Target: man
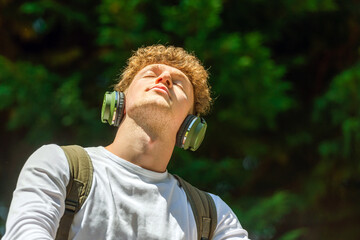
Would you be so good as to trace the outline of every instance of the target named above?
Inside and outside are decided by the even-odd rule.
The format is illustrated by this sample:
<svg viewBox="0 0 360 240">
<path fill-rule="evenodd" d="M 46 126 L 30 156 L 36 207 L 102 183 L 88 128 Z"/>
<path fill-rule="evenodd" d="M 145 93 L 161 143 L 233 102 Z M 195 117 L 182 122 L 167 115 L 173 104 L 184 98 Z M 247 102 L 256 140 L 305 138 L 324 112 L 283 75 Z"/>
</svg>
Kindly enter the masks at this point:
<svg viewBox="0 0 360 240">
<path fill-rule="evenodd" d="M 89 196 L 81 209 L 74 217 L 68 239 L 197 239 L 197 230 L 193 214 L 183 189 L 179 185 L 176 179 L 166 170 L 176 142 L 177 133 L 184 119 L 190 114 L 204 114 L 209 108 L 211 98 L 207 81 L 208 74 L 196 57 L 179 48 L 156 45 L 139 49 L 129 60 L 128 65 L 115 89 L 124 92 L 126 97 L 124 115 L 113 143 L 105 147 L 96 147 L 86 148 L 94 167 L 93 181 Z M 13 239 L 53 239 L 56 235 L 59 222 L 64 212 L 64 202 L 66 195 L 66 187 L 69 181 L 69 166 L 63 151 L 59 146 L 52 144 L 42 147 L 32 154 L 21 171 L 8 216 L 4 240 Z M 248 239 L 247 234 L 230 208 L 217 196 L 211 195 L 215 203 L 217 212 L 217 225 L 213 239 Z"/>
</svg>

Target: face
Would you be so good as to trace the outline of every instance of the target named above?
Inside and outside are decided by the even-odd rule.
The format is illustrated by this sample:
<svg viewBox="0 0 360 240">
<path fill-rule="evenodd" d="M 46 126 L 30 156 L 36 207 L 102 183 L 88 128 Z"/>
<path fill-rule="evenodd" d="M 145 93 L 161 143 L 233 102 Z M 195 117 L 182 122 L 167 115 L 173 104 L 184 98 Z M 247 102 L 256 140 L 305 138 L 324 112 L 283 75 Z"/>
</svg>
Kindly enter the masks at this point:
<svg viewBox="0 0 360 240">
<path fill-rule="evenodd" d="M 194 101 L 193 87 L 188 77 L 183 72 L 176 68 L 163 64 L 153 64 L 145 67 L 137 73 L 129 87 L 125 92 L 126 98 L 126 112 L 130 114 L 132 110 L 138 109 L 142 109 L 142 113 L 147 119 L 150 115 L 146 115 L 146 110 L 150 110 L 149 114 L 163 118 L 168 118 L 179 127 L 187 115 L 193 113 Z"/>
</svg>

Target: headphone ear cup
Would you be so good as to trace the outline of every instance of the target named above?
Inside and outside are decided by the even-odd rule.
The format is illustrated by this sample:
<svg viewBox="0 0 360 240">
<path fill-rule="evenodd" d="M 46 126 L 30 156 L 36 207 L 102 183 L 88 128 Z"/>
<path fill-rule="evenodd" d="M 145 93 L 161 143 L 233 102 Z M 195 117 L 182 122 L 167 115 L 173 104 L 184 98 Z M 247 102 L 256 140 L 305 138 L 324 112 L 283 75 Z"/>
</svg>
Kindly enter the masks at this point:
<svg viewBox="0 0 360 240">
<path fill-rule="evenodd" d="M 117 92 L 118 94 L 118 103 L 116 113 L 115 119 L 114 126 L 119 126 L 124 116 L 125 102 L 125 94 L 122 92 Z"/>
<path fill-rule="evenodd" d="M 125 96 L 123 92 L 119 92 L 115 91 L 113 92 L 107 92 L 105 93 L 102 107 L 101 116 L 101 121 L 104 123 L 109 123 L 109 125 L 118 126 L 119 126 L 122 119 L 124 115 L 125 101 Z"/>
<path fill-rule="evenodd" d="M 188 115 L 183 122 L 178 132 L 177 131 L 176 142 L 176 146 L 183 149 L 186 138 L 185 139 L 185 134 L 189 126 L 192 121 L 196 116 L 192 115 Z"/>
<path fill-rule="evenodd" d="M 204 138 L 207 126 L 207 125 L 206 121 L 202 118 L 198 116 L 190 115 L 188 115 L 185 119 L 179 130 L 177 134 L 176 141 L 176 146 L 177 146 L 186 150 L 189 149 L 193 151 L 197 150 L 201 144 Z"/>
</svg>

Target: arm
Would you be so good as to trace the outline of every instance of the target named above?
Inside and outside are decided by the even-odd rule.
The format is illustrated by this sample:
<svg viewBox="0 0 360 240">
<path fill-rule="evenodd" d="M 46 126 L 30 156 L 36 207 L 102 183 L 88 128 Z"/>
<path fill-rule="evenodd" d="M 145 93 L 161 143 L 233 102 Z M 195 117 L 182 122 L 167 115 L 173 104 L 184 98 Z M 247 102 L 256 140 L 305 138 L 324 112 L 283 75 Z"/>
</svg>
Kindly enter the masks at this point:
<svg viewBox="0 0 360 240">
<path fill-rule="evenodd" d="M 6 225 L 6 232 L 2 240 L 17 239 L 54 239 L 60 219 L 64 212 L 64 201 L 66 193 L 66 186 L 69 180 L 69 167 L 64 153 L 60 147 L 56 145 L 45 145 L 33 153 L 26 162 L 20 174 L 10 207 Z"/>
<path fill-rule="evenodd" d="M 213 240 L 249 240 L 247 230 L 243 229 L 239 221 L 234 213 L 228 205 L 219 197 L 215 195 L 210 194 L 214 200 L 217 210 L 217 218 L 218 222 L 214 234 Z"/>
</svg>

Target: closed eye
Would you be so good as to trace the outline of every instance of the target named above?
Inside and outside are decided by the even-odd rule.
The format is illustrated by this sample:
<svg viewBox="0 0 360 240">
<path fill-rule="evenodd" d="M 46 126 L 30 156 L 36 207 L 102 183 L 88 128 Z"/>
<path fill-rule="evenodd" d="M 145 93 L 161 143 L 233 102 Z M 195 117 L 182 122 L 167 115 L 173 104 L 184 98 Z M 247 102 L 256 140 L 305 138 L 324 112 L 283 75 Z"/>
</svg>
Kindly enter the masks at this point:
<svg viewBox="0 0 360 240">
<path fill-rule="evenodd" d="M 157 75 L 152 71 L 147 71 L 144 75 L 145 79 L 147 77 L 157 77 Z"/>
<path fill-rule="evenodd" d="M 184 88 L 181 81 L 173 81 L 173 85 L 177 86 L 184 90 Z"/>
</svg>

